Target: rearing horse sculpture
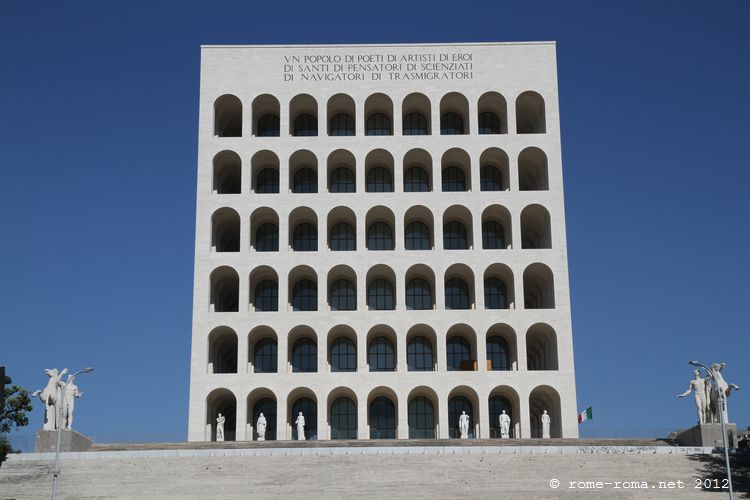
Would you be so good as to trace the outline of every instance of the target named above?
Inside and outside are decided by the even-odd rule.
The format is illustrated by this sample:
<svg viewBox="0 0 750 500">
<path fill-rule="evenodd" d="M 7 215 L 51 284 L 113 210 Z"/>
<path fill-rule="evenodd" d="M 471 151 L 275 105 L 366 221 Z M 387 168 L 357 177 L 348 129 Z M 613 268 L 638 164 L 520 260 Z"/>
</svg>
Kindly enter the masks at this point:
<svg viewBox="0 0 750 500">
<path fill-rule="evenodd" d="M 58 427 L 57 417 L 58 419 L 58 405 L 63 404 L 61 396 L 62 383 L 61 379 L 68 372 L 67 367 L 60 372 L 55 368 L 51 369 L 44 369 L 49 377 L 49 381 L 43 390 L 38 390 L 33 393 L 31 397 L 38 396 L 45 405 L 45 420 L 43 428 L 46 430 L 56 430 Z"/>
</svg>

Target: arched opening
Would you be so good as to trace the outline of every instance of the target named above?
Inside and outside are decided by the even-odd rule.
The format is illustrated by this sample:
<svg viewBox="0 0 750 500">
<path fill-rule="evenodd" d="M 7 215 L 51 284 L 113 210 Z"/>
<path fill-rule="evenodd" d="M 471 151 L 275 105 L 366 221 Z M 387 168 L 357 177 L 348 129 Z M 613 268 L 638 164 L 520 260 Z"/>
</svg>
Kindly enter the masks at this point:
<svg viewBox="0 0 750 500">
<path fill-rule="evenodd" d="M 480 157 L 480 187 L 481 191 L 502 191 L 509 190 L 509 160 L 507 154 L 499 148 L 489 148 L 482 153 Z"/>
<path fill-rule="evenodd" d="M 249 421 L 248 426 L 251 430 L 252 440 L 277 440 L 277 400 L 275 394 L 270 390 L 266 388 L 259 388 L 252 391 L 247 398 L 247 413 Z M 259 433 L 258 422 L 261 416 L 262 415 L 266 425 L 264 435 L 262 439 Z"/>
<path fill-rule="evenodd" d="M 353 391 L 347 388 L 339 387 L 331 392 L 328 398 L 329 411 L 328 416 L 328 423 L 330 427 L 330 435 L 331 439 L 346 439 L 350 440 L 357 439 L 357 398 Z"/>
<path fill-rule="evenodd" d="M 461 437 L 459 425 L 459 418 L 464 412 L 469 418 L 468 438 L 473 439 L 479 436 L 479 406 L 478 398 L 475 391 L 471 388 L 467 386 L 461 386 L 452 390 L 448 399 L 449 437 L 457 439 Z"/>
<path fill-rule="evenodd" d="M 503 410 L 510 420 L 508 428 L 508 438 L 512 439 L 521 437 L 520 426 L 520 400 L 516 391 L 508 386 L 498 386 L 491 391 L 488 400 L 488 405 L 490 429 L 490 438 L 502 438 L 500 418 Z"/>
<path fill-rule="evenodd" d="M 366 216 L 367 238 L 367 249 L 372 251 L 383 250 L 394 250 L 395 246 L 395 241 L 393 229 L 395 226 L 395 218 L 393 212 L 385 206 L 376 206 L 369 210 Z"/>
<path fill-rule="evenodd" d="M 508 249 L 512 248 L 512 242 L 511 219 L 509 211 L 506 208 L 499 205 L 491 205 L 482 212 L 482 249 Z"/>
<path fill-rule="evenodd" d="M 442 157 L 441 166 L 442 192 L 456 192 L 471 191 L 471 163 L 469 155 L 464 151 L 458 148 L 454 148 L 445 152 Z"/>
<path fill-rule="evenodd" d="M 238 341 L 236 333 L 230 328 L 223 325 L 212 330 L 208 338 L 209 350 L 208 348 L 209 358 L 208 372 L 216 374 L 225 373 L 237 373 L 238 345 Z"/>
<path fill-rule="evenodd" d="M 221 266 L 213 271 L 210 276 L 210 311 L 217 312 L 237 312 L 239 303 L 239 277 L 237 273 L 233 268 L 226 266 Z"/>
<path fill-rule="evenodd" d="M 218 194 L 237 194 L 241 193 L 241 159 L 235 152 L 226 150 L 217 154 L 213 160 L 213 193 Z"/>
<path fill-rule="evenodd" d="M 318 363 L 317 340 L 317 336 L 314 330 L 308 326 L 304 325 L 300 325 L 291 330 L 288 337 L 288 344 L 289 348 L 288 359 L 289 364 L 293 373 L 312 373 L 317 372 Z"/>
<path fill-rule="evenodd" d="M 420 93 L 412 93 L 405 97 L 402 104 L 403 135 L 431 135 L 431 105 L 429 99 L 424 95 Z"/>
<path fill-rule="evenodd" d="M 349 325 L 338 325 L 331 329 L 328 335 L 328 358 L 329 368 L 331 372 L 357 372 L 357 339 L 356 332 Z"/>
<path fill-rule="evenodd" d="M 437 338 L 435 331 L 430 326 L 423 324 L 419 324 L 410 328 L 407 333 L 407 367 L 408 371 L 437 371 L 437 358 L 436 354 Z"/>
<path fill-rule="evenodd" d="M 291 155 L 289 161 L 290 188 L 292 193 L 303 194 L 318 193 L 318 168 L 317 157 L 311 152 L 307 150 L 300 150 Z"/>
<path fill-rule="evenodd" d="M 278 276 L 274 269 L 268 266 L 257 266 L 250 274 L 249 280 L 250 284 L 250 303 L 251 311 L 258 312 L 273 312 L 278 311 Z"/>
<path fill-rule="evenodd" d="M 357 308 L 357 275 L 351 267 L 344 265 L 339 265 L 332 268 L 328 274 L 328 302 L 330 311 L 355 311 Z"/>
<path fill-rule="evenodd" d="M 391 99 L 384 94 L 379 93 L 369 96 L 365 103 L 365 114 L 366 118 L 365 127 L 365 135 L 370 136 L 384 136 L 393 135 L 392 119 L 393 117 L 393 105 Z"/>
<path fill-rule="evenodd" d="M 464 96 L 455 92 L 446 95 L 441 99 L 440 106 L 440 121 L 441 135 L 458 135 L 467 134 L 469 129 L 468 110 L 468 101 Z"/>
<path fill-rule="evenodd" d="M 543 151 L 534 147 L 524 149 L 518 156 L 519 182 L 519 189 L 522 191 L 549 190 L 547 157 Z"/>
<path fill-rule="evenodd" d="M 463 264 L 454 264 L 448 268 L 445 273 L 445 309 L 475 309 L 474 290 L 474 280 L 473 273 L 469 267 Z"/>
<path fill-rule="evenodd" d="M 515 308 L 514 295 L 514 283 L 512 270 L 507 265 L 496 263 L 491 265 L 485 270 L 484 277 L 484 305 L 485 309 L 511 309 Z"/>
<path fill-rule="evenodd" d="M 356 192 L 356 161 L 354 156 L 351 152 L 341 149 L 333 152 L 328 156 L 327 165 L 328 189 L 330 193 L 352 193 Z"/>
<path fill-rule="evenodd" d="M 256 252 L 275 252 L 279 251 L 279 219 L 277 214 L 273 209 L 266 207 L 261 207 L 252 212 L 250 219 L 251 233 L 251 245 Z"/>
<path fill-rule="evenodd" d="M 302 265 L 292 269 L 289 274 L 289 304 L 292 311 L 318 311 L 317 300 L 317 275 L 313 269 L 308 266 Z"/>
<path fill-rule="evenodd" d="M 213 390 L 207 397 L 206 402 L 206 422 L 207 440 L 212 441 L 217 441 L 217 419 L 220 415 L 225 418 L 224 427 L 224 441 L 236 441 L 236 398 L 230 390 L 223 388 Z"/>
<path fill-rule="evenodd" d="M 355 121 L 356 112 L 355 111 L 355 102 L 349 95 L 343 94 L 337 94 L 328 99 L 327 110 L 327 115 L 329 119 L 328 135 L 333 136 L 354 136 L 356 132 Z"/>
<path fill-rule="evenodd" d="M 263 94 L 254 99 L 252 105 L 252 115 L 254 119 L 254 124 L 253 134 L 258 137 L 276 137 L 280 136 L 280 105 L 278 99 L 269 94 Z"/>
<path fill-rule="evenodd" d="M 543 430 L 542 416 L 545 410 L 550 418 L 550 438 L 562 438 L 561 412 L 560 397 L 556 390 L 549 386 L 543 385 L 535 388 L 531 393 L 529 397 L 530 429 L 532 438 L 545 438 Z"/>
<path fill-rule="evenodd" d="M 526 337 L 527 365 L 527 370 L 558 370 L 558 360 L 556 334 L 554 330 L 548 325 L 542 323 L 538 323 L 531 326 L 527 332 Z"/>
<path fill-rule="evenodd" d="M 297 207 L 289 214 L 289 226 L 290 230 L 289 235 L 290 239 L 289 244 L 293 251 L 317 251 L 318 247 L 317 236 L 317 226 L 318 228 L 317 214 L 311 209 L 307 207 Z"/>
<path fill-rule="evenodd" d="M 434 273 L 429 266 L 422 264 L 416 264 L 408 269 L 405 276 L 406 285 L 405 296 L 407 310 L 431 310 L 435 308 L 435 297 L 434 293 L 435 287 L 435 278 Z"/>
<path fill-rule="evenodd" d="M 498 323 L 487 329 L 486 339 L 487 367 L 488 371 L 514 371 L 518 370 L 517 352 L 517 342 L 515 332 L 508 324 Z"/>
<path fill-rule="evenodd" d="M 251 330 L 248 339 L 249 352 L 248 356 L 251 366 L 249 371 L 253 373 L 278 373 L 278 338 L 276 332 L 271 328 L 267 326 L 259 326 Z"/>
<path fill-rule="evenodd" d="M 554 280 L 552 272 L 546 265 L 539 263 L 535 263 L 528 266 L 524 272 L 523 278 L 524 290 L 524 301 L 526 309 L 551 309 L 555 308 L 555 299 Z"/>
<path fill-rule="evenodd" d="M 212 251 L 219 252 L 239 252 L 240 242 L 240 215 L 233 209 L 225 207 L 217 210 L 212 216 Z"/>
<path fill-rule="evenodd" d="M 419 205 L 411 207 L 407 210 L 404 216 L 404 246 L 406 250 L 430 250 L 434 249 L 434 241 L 433 236 L 434 220 L 432 212 L 424 206 Z"/>
<path fill-rule="evenodd" d="M 327 223 L 329 235 L 328 244 L 331 251 L 356 251 L 356 214 L 349 208 L 342 205 L 331 210 L 327 217 Z"/>
<path fill-rule="evenodd" d="M 367 340 L 368 367 L 370 372 L 389 372 L 396 371 L 397 359 L 396 347 L 397 343 L 397 337 L 394 330 L 390 327 L 385 325 L 377 325 L 368 331 Z"/>
<path fill-rule="evenodd" d="M 476 345 L 477 343 L 476 334 L 472 328 L 465 324 L 458 324 L 451 327 L 447 332 L 446 339 L 447 371 L 477 371 L 477 354 Z"/>
<path fill-rule="evenodd" d="M 424 149 L 413 149 L 405 154 L 403 161 L 403 188 L 404 192 L 428 192 L 432 191 L 432 157 Z"/>
<path fill-rule="evenodd" d="M 394 161 L 392 155 L 388 152 L 382 149 L 378 149 L 371 152 L 367 155 L 365 161 L 366 183 L 366 192 L 376 193 L 389 192 L 394 192 L 394 187 L 393 179 L 394 173 Z"/>
<path fill-rule="evenodd" d="M 500 94 L 496 92 L 487 92 L 481 96 L 478 102 L 478 130 L 479 134 L 503 134 L 507 133 L 507 106 L 505 98 Z"/>
<path fill-rule="evenodd" d="M 368 421 L 370 433 L 370 439 L 396 439 L 397 435 L 397 398 L 394 392 L 390 388 L 380 387 L 372 391 L 368 399 Z"/>
<path fill-rule="evenodd" d="M 291 434 L 292 440 L 300 440 L 301 437 L 305 440 L 318 440 L 317 419 L 317 399 L 313 391 L 308 388 L 298 388 L 291 391 L 287 397 L 287 402 L 288 406 L 287 410 L 288 420 L 287 424 L 291 430 Z M 303 430 L 303 435 L 299 436 L 297 421 L 301 414 L 304 421 Z"/>
<path fill-rule="evenodd" d="M 473 248 L 473 228 L 471 212 L 465 206 L 455 205 L 447 208 L 443 215 L 443 250 L 467 250 Z"/>
<path fill-rule="evenodd" d="M 279 193 L 279 160 L 276 154 L 267 150 L 263 150 L 254 154 L 251 160 L 252 191 L 257 194 L 275 194 Z"/>
<path fill-rule="evenodd" d="M 290 102 L 290 122 L 291 126 L 290 133 L 293 136 L 318 136 L 318 126 L 317 122 L 318 114 L 317 110 L 318 108 L 317 101 L 311 96 L 307 94 L 301 94 L 294 97 Z"/>
<path fill-rule="evenodd" d="M 526 91 L 518 96 L 516 103 L 516 115 L 517 133 L 523 134 L 546 133 L 545 105 L 543 99 L 538 93 L 531 91 Z"/>
<path fill-rule="evenodd" d="M 216 99 L 214 106 L 214 135 L 220 137 L 242 137 L 242 104 L 239 98 L 233 95 L 227 94 Z"/>
<path fill-rule="evenodd" d="M 437 395 L 431 388 L 424 386 L 420 386 L 411 391 L 408 398 L 408 413 L 409 439 L 435 439 L 438 434 L 438 415 L 436 409 L 438 405 L 438 400 Z"/>
<path fill-rule="evenodd" d="M 394 310 L 396 303 L 395 289 L 396 279 L 394 271 L 389 267 L 385 265 L 375 265 L 367 271 L 367 302 L 368 310 Z"/>
<path fill-rule="evenodd" d="M 527 206 L 521 213 L 521 225 L 522 249 L 536 249 L 551 248 L 551 229 L 549 212 L 543 206 L 535 204 Z"/>
</svg>

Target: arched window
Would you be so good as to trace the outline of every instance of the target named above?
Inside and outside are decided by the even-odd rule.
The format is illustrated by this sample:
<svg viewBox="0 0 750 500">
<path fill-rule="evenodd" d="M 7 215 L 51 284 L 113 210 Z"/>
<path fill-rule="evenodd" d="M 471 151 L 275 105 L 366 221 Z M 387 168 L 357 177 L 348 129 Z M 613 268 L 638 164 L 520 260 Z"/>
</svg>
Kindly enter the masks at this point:
<svg viewBox="0 0 750 500">
<path fill-rule="evenodd" d="M 424 396 L 415 396 L 408 404 L 409 439 L 435 439 L 435 425 L 434 408 L 430 399 Z"/>
<path fill-rule="evenodd" d="M 429 177 L 426 171 L 420 167 L 409 167 L 404 174 L 404 192 L 430 192 Z"/>
<path fill-rule="evenodd" d="M 317 347 L 314 341 L 309 338 L 302 338 L 294 342 L 292 354 L 292 364 L 293 372 L 317 372 Z"/>
<path fill-rule="evenodd" d="M 498 134 L 502 133 L 502 125 L 499 116 L 493 112 L 486 111 L 479 114 L 478 120 L 479 134 Z"/>
<path fill-rule="evenodd" d="M 278 286 L 276 282 L 271 280 L 263 280 L 255 287 L 255 300 L 254 305 L 255 311 L 278 311 Z"/>
<path fill-rule="evenodd" d="M 466 228 L 465 228 L 463 224 L 457 221 L 452 221 L 447 223 L 444 227 L 443 242 L 443 246 L 445 250 L 464 250 L 469 248 Z"/>
<path fill-rule="evenodd" d="M 395 405 L 390 399 L 384 396 L 376 397 L 370 404 L 369 411 L 370 439 L 396 439 L 396 424 Z"/>
<path fill-rule="evenodd" d="M 432 304 L 431 285 L 425 280 L 420 278 L 416 278 L 408 281 L 406 288 L 406 308 L 412 310 L 427 310 L 432 309 Z"/>
<path fill-rule="evenodd" d="M 317 136 L 317 118 L 311 114 L 305 114 L 298 115 L 294 121 L 293 136 Z"/>
<path fill-rule="evenodd" d="M 460 135 L 464 134 L 464 122 L 462 117 L 458 113 L 452 112 L 446 112 L 441 117 L 441 135 Z"/>
<path fill-rule="evenodd" d="M 272 223 L 264 223 L 256 230 L 255 246 L 255 250 L 259 252 L 274 252 L 279 250 L 278 227 Z"/>
<path fill-rule="evenodd" d="M 332 372 L 355 372 L 357 367 L 356 364 L 356 348 L 354 343 L 351 339 L 344 337 L 340 337 L 333 342 L 331 346 L 331 358 L 330 360 Z"/>
<path fill-rule="evenodd" d="M 403 135 L 429 135 L 427 120 L 421 113 L 413 112 L 405 115 L 403 119 Z"/>
<path fill-rule="evenodd" d="M 294 251 L 317 251 L 317 229 L 313 224 L 307 223 L 303 223 L 296 226 L 293 232 L 293 244 L 292 246 Z"/>
<path fill-rule="evenodd" d="M 445 287 L 445 309 L 470 309 L 470 299 L 469 288 L 466 282 L 459 278 L 454 278 L 447 280 Z"/>
<path fill-rule="evenodd" d="M 331 439 L 357 439 L 357 412 L 355 403 L 349 397 L 340 397 L 333 402 L 331 406 L 330 420 L 331 430 Z"/>
<path fill-rule="evenodd" d="M 330 305 L 332 311 L 352 311 L 356 310 L 356 289 L 352 282 L 346 279 L 338 279 L 333 284 L 331 288 Z"/>
<path fill-rule="evenodd" d="M 366 136 L 379 136 L 392 135 L 391 121 L 389 117 L 382 113 L 374 113 L 367 118 L 366 125 Z"/>
<path fill-rule="evenodd" d="M 332 173 L 330 179 L 330 192 L 337 193 L 354 193 L 356 190 L 354 173 L 349 169 L 345 167 L 337 167 Z"/>
<path fill-rule="evenodd" d="M 352 251 L 356 250 L 356 237 L 354 228 L 350 224 L 343 222 L 335 224 L 331 230 L 330 246 L 332 251 Z"/>
<path fill-rule="evenodd" d="M 392 176 L 386 168 L 382 167 L 376 167 L 369 170 L 367 177 L 367 192 L 393 192 Z"/>
<path fill-rule="evenodd" d="M 484 283 L 484 291 L 485 309 L 508 309 L 508 304 L 507 289 L 505 284 L 500 278 L 487 278 Z"/>
<path fill-rule="evenodd" d="M 219 374 L 230 373 L 237 373 L 238 359 L 238 343 L 236 333 L 227 327 L 219 327 L 209 334 L 209 373 Z"/>
<path fill-rule="evenodd" d="M 395 309 L 394 305 L 393 288 L 391 284 L 388 280 L 380 278 L 372 281 L 368 288 L 368 306 L 369 310 L 391 310 Z"/>
<path fill-rule="evenodd" d="M 455 192 L 466 191 L 465 175 L 462 169 L 456 166 L 452 166 L 445 168 L 442 172 L 442 192 Z"/>
<path fill-rule="evenodd" d="M 273 114 L 265 114 L 258 119 L 257 126 L 257 137 L 278 137 L 280 134 L 280 120 L 278 116 Z"/>
<path fill-rule="evenodd" d="M 310 398 L 303 397 L 296 400 L 292 406 L 292 409 L 290 417 L 292 424 L 301 412 L 305 420 L 305 440 L 318 440 L 317 429 L 317 405 L 315 401 Z M 296 425 L 292 425 L 292 435 L 292 439 L 297 440 L 298 438 Z"/>
<path fill-rule="evenodd" d="M 367 246 L 368 250 L 393 250 L 394 248 L 393 236 L 392 231 L 389 225 L 383 222 L 377 222 L 372 224 L 368 230 L 368 244 Z"/>
<path fill-rule="evenodd" d="M 252 413 L 253 417 L 252 423 L 256 423 L 260 414 L 263 413 L 266 423 L 265 440 L 277 440 L 277 406 L 276 401 L 270 398 L 262 398 L 254 404 Z M 253 427 L 253 439 L 258 440 L 257 429 L 257 425 Z"/>
<path fill-rule="evenodd" d="M 459 418 L 464 411 L 470 418 L 469 423 L 468 437 L 473 440 L 474 436 L 474 425 L 478 416 L 474 415 L 473 406 L 470 400 L 463 396 L 455 396 L 449 400 L 448 406 L 449 414 L 449 436 L 452 438 L 460 438 L 461 434 L 458 424 Z"/>
<path fill-rule="evenodd" d="M 506 248 L 505 239 L 505 232 L 503 226 L 499 223 L 495 221 L 487 221 L 482 224 L 482 244 L 484 249 L 502 249 Z"/>
<path fill-rule="evenodd" d="M 312 281 L 307 279 L 303 279 L 294 284 L 293 290 L 292 305 L 294 311 L 317 311 L 317 285 Z"/>
<path fill-rule="evenodd" d="M 473 370 L 473 367 L 468 368 L 464 365 L 471 362 L 471 348 L 468 340 L 460 336 L 454 336 L 447 340 L 447 363 L 448 371 L 460 371 L 464 369 Z"/>
<path fill-rule="evenodd" d="M 315 171 L 309 168 L 301 168 L 295 172 L 293 180 L 293 193 L 317 193 L 317 175 Z"/>
<path fill-rule="evenodd" d="M 227 94 L 220 97 L 214 102 L 214 135 L 220 137 L 242 137 L 242 103 L 236 96 Z"/>
<path fill-rule="evenodd" d="M 503 410 L 504 410 L 510 419 L 509 434 L 509 438 L 514 438 L 514 430 L 512 409 L 512 405 L 506 397 L 497 395 L 489 398 L 489 410 L 490 432 L 490 438 L 502 438 L 499 421 L 499 417 Z"/>
<path fill-rule="evenodd" d="M 355 120 L 349 115 L 345 113 L 340 113 L 335 115 L 334 115 L 330 122 L 330 136 L 355 136 Z"/>
<path fill-rule="evenodd" d="M 480 173 L 480 185 L 481 191 L 503 191 L 502 175 L 499 169 L 491 165 L 488 165 L 481 168 Z"/>
<path fill-rule="evenodd" d="M 369 358 L 369 371 L 373 372 L 378 371 L 395 371 L 394 347 L 391 341 L 385 337 L 381 336 L 375 338 L 370 342 L 368 350 Z"/>
<path fill-rule="evenodd" d="M 254 352 L 253 367 L 255 373 L 276 373 L 278 364 L 277 343 L 276 341 L 270 338 L 263 338 L 255 344 Z"/>
<path fill-rule="evenodd" d="M 425 337 L 421 336 L 416 336 L 411 339 L 407 346 L 407 361 L 408 371 L 434 371 L 433 347 L 431 341 Z"/>
<path fill-rule="evenodd" d="M 426 224 L 419 222 L 412 222 L 406 226 L 405 233 L 405 248 L 408 250 L 431 250 L 430 237 L 430 232 Z"/>
<path fill-rule="evenodd" d="M 259 194 L 266 194 L 279 193 L 279 174 L 277 170 L 272 168 L 265 168 L 259 172 L 257 176 L 255 192 Z"/>
<path fill-rule="evenodd" d="M 510 350 L 507 341 L 498 335 L 494 335 L 487 339 L 486 354 L 487 352 L 487 360 L 491 362 L 491 369 L 494 371 L 501 371 L 510 370 L 511 366 L 510 357 Z"/>
</svg>

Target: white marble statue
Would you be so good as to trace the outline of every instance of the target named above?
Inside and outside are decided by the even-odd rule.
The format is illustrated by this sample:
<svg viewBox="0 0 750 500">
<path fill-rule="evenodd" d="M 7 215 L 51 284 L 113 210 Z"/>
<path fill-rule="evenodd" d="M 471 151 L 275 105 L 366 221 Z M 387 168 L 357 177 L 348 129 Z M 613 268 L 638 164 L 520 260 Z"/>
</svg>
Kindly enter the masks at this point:
<svg viewBox="0 0 750 500">
<path fill-rule="evenodd" d="M 302 412 L 299 412 L 297 417 L 295 423 L 297 427 L 297 440 L 306 440 L 304 426 L 305 428 L 305 419 Z"/>
<path fill-rule="evenodd" d="M 265 441 L 265 436 L 267 424 L 266 420 L 263 414 L 264 413 L 260 413 L 256 423 L 256 427 L 258 436 L 258 441 Z"/>
<path fill-rule="evenodd" d="M 509 439 L 510 417 L 507 415 L 505 410 L 502 410 L 502 412 L 499 416 L 499 421 L 501 433 L 501 439 Z"/>
<path fill-rule="evenodd" d="M 735 384 L 729 384 L 725 381 L 721 372 L 726 367 L 726 363 L 713 363 L 710 367 L 712 377 L 714 382 L 710 387 L 709 404 L 713 423 L 721 423 L 720 417 L 721 405 L 719 395 L 724 395 L 725 399 L 728 398 L 732 390 L 738 390 L 739 386 Z M 728 414 L 725 408 L 724 415 L 724 421 L 729 422 Z"/>
<path fill-rule="evenodd" d="M 44 389 L 33 392 L 32 397 L 38 396 L 45 406 L 45 418 L 43 430 L 56 430 L 61 422 L 58 422 L 59 409 L 59 405 L 63 404 L 62 386 L 65 385 L 61 381 L 62 377 L 67 373 L 67 367 L 60 372 L 55 368 L 51 369 L 44 369 L 49 378 L 48 382 Z"/>
<path fill-rule="evenodd" d="M 75 376 L 69 375 L 63 391 L 63 401 L 64 407 L 63 416 L 63 420 L 65 424 L 64 429 L 72 429 L 74 407 L 75 399 L 83 396 L 83 394 L 74 383 Z"/>
<path fill-rule="evenodd" d="M 710 381 L 705 378 L 702 378 L 700 370 L 694 370 L 694 379 L 691 380 L 688 388 L 685 392 L 677 396 L 679 398 L 686 397 L 693 391 L 698 415 L 698 420 L 700 424 L 704 424 L 712 420 L 711 411 L 709 404 Z"/>
<path fill-rule="evenodd" d="M 551 419 L 547 412 L 547 410 L 543 410 L 543 413 L 541 417 L 542 429 L 542 438 L 546 439 L 550 439 L 550 431 Z"/>
<path fill-rule="evenodd" d="M 216 428 L 216 441 L 219 442 L 224 441 L 225 439 L 224 427 L 226 419 L 221 413 L 218 413 L 218 417 L 216 420 L 217 423 Z"/>
<path fill-rule="evenodd" d="M 461 439 L 468 439 L 469 423 L 470 417 L 463 410 L 462 413 L 459 417 L 458 427 L 459 425 L 460 435 Z"/>
</svg>

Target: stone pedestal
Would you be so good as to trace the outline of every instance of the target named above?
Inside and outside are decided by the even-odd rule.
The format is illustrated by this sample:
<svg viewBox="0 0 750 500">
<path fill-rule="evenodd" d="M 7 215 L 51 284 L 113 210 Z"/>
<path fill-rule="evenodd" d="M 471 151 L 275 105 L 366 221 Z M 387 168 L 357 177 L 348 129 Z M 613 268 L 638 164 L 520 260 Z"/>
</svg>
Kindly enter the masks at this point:
<svg viewBox="0 0 750 500">
<path fill-rule="evenodd" d="M 62 430 L 61 439 L 61 444 L 60 448 L 61 452 L 76 452 L 87 451 L 93 443 L 91 439 L 73 430 Z M 35 451 L 38 453 L 55 452 L 56 447 L 57 431 L 45 430 L 37 430 L 36 437 Z"/>
<path fill-rule="evenodd" d="M 692 427 L 677 434 L 676 439 L 678 444 L 682 446 L 723 447 L 723 440 L 721 424 L 713 423 L 709 424 L 699 424 Z M 736 424 L 728 423 L 726 427 L 730 448 L 735 448 L 737 445 L 737 439 Z"/>
</svg>

